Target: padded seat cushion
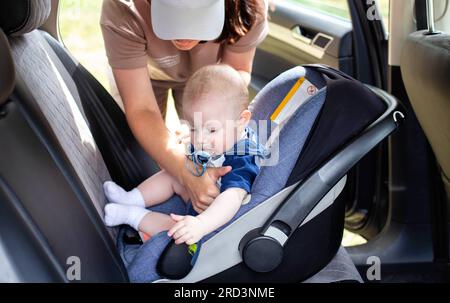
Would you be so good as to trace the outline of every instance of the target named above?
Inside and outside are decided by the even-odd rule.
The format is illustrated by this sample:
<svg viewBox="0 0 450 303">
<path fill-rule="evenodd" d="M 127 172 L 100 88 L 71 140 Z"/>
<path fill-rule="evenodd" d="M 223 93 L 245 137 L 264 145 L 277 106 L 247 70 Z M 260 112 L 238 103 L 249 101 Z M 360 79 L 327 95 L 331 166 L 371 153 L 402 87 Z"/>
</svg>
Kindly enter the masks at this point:
<svg viewBox="0 0 450 303">
<path fill-rule="evenodd" d="M 40 27 L 48 18 L 51 10 L 51 0 L 15 0 L 11 1 L 2 1 L 0 12 L 0 29 L 1 27 L 8 36 L 19 36 L 32 31 L 35 29 Z"/>
<path fill-rule="evenodd" d="M 26 83 L 41 110 L 59 141 L 71 164 L 74 168 L 99 214 L 103 219 L 103 209 L 106 202 L 102 187 L 103 182 L 111 179 L 103 160 L 86 121 L 75 85 L 65 69 L 46 41 L 38 31 L 33 32 L 20 37 L 11 37 L 10 41 L 12 52 L 18 76 Z M 114 238 L 116 234 L 115 229 L 109 229 Z"/>
</svg>

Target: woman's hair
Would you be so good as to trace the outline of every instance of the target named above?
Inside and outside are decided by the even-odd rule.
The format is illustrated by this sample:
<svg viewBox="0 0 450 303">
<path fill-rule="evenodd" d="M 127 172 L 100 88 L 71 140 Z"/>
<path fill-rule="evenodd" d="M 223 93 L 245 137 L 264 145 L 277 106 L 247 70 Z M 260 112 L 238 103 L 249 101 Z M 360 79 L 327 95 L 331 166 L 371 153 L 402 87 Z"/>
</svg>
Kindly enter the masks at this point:
<svg viewBox="0 0 450 303">
<path fill-rule="evenodd" d="M 223 30 L 216 42 L 220 43 L 224 42 L 227 44 L 233 44 L 237 42 L 250 31 L 250 29 L 254 26 L 258 19 L 263 13 L 261 10 L 261 0 L 225 0 L 225 21 Z"/>
</svg>

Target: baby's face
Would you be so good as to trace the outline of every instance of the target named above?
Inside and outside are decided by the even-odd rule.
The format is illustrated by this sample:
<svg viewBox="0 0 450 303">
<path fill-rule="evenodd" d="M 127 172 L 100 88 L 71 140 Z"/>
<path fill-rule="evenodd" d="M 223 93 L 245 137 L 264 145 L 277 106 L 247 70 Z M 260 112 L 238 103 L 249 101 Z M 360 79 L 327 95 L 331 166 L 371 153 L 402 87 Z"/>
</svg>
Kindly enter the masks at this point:
<svg viewBox="0 0 450 303">
<path fill-rule="evenodd" d="M 236 142 L 240 139 L 247 123 L 242 123 L 241 114 L 239 111 L 233 108 L 233 100 L 220 100 L 217 98 L 226 98 L 226 96 L 215 94 L 207 94 L 194 102 L 188 108 L 184 108 L 184 114 L 189 124 L 190 130 L 191 142 L 194 146 L 196 150 L 201 150 L 206 151 L 213 155 L 219 155 L 232 148 Z"/>
</svg>

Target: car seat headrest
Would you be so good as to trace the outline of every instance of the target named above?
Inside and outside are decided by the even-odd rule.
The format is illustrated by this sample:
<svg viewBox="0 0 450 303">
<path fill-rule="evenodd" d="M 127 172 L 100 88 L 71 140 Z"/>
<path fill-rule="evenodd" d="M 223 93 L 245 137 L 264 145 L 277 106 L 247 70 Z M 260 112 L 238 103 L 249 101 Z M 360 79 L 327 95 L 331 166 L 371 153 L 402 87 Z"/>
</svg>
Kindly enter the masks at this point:
<svg viewBox="0 0 450 303">
<path fill-rule="evenodd" d="M 11 94 L 14 87 L 15 79 L 15 73 L 14 64 L 12 59 L 11 52 L 8 40 L 4 33 L 0 28 L 0 107 Z"/>
<path fill-rule="evenodd" d="M 11 1 L 0 1 L 0 28 L 4 31 L 6 35 L 19 36 L 32 31 L 38 28 L 46 21 L 50 14 L 51 8 L 51 0 L 15 0 Z"/>
</svg>

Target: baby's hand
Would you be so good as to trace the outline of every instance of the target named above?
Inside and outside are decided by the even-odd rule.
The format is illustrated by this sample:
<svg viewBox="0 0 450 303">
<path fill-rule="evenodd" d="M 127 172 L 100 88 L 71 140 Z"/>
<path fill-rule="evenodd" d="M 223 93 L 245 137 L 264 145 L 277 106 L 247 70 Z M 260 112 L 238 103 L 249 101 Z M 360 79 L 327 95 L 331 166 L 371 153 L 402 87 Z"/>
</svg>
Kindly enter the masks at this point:
<svg viewBox="0 0 450 303">
<path fill-rule="evenodd" d="M 204 223 L 198 217 L 188 216 L 183 216 L 171 214 L 171 218 L 177 222 L 169 231 L 168 236 L 174 238 L 176 244 L 181 244 L 185 242 L 188 246 L 189 245 L 196 243 L 205 235 L 205 228 Z"/>
</svg>

